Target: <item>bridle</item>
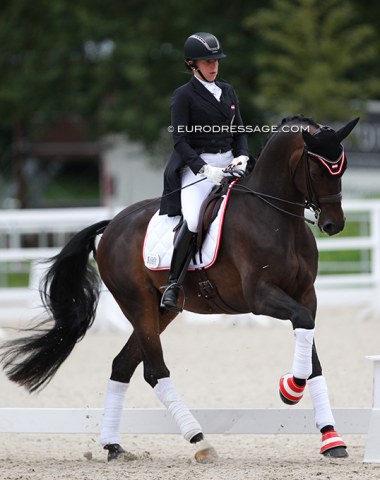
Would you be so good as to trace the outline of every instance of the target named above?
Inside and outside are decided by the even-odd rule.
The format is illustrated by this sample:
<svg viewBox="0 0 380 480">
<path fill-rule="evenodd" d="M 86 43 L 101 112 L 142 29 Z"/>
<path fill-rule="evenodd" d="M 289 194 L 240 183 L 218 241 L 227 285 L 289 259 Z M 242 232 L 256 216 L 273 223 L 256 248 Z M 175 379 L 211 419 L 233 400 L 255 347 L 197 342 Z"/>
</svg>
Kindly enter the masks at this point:
<svg viewBox="0 0 380 480">
<path fill-rule="evenodd" d="M 342 146 L 342 153 L 336 161 L 331 161 L 321 156 L 310 151 L 305 143 L 304 148 L 297 164 L 304 159 L 304 171 L 306 184 L 307 196 L 304 203 L 295 202 L 283 199 L 278 197 L 255 191 L 245 185 L 235 182 L 231 183 L 230 188 L 234 188 L 234 190 L 242 191 L 253 194 L 271 207 L 283 213 L 303 220 L 310 224 L 314 225 L 318 224 L 319 218 L 321 211 L 321 205 L 328 203 L 337 203 L 342 201 L 342 192 L 334 194 L 322 196 L 318 196 L 313 185 L 310 169 L 310 159 L 321 161 L 322 166 L 326 167 L 331 175 L 342 175 L 346 164 L 346 155 Z M 315 221 L 309 219 L 302 215 L 296 214 L 278 206 L 272 200 L 285 204 L 300 207 L 314 212 Z"/>
<path fill-rule="evenodd" d="M 318 221 L 321 210 L 321 205 L 328 203 L 339 203 L 342 199 L 342 195 L 341 191 L 337 193 L 323 196 L 318 196 L 314 188 L 310 171 L 310 164 L 309 159 L 317 160 L 321 163 L 323 167 L 327 168 L 328 172 L 331 176 L 340 176 L 343 174 L 346 164 L 346 156 L 342 145 L 342 151 L 338 159 L 333 162 L 323 157 L 308 150 L 307 146 L 305 143 L 302 156 L 306 156 L 304 163 L 305 174 L 307 193 L 307 198 L 305 202 L 305 207 L 313 211 L 316 219 Z"/>
</svg>

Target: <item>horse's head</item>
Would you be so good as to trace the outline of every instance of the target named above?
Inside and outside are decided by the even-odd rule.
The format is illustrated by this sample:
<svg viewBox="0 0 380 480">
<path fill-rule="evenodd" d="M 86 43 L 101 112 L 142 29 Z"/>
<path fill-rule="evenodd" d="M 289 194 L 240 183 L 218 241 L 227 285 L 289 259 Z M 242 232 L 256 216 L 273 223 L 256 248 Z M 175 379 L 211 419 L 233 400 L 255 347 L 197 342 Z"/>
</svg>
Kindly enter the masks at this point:
<svg viewBox="0 0 380 480">
<path fill-rule="evenodd" d="M 315 210 L 319 229 L 329 235 L 335 235 L 344 229 L 345 219 L 341 204 L 341 178 L 347 166 L 347 160 L 344 149 L 341 143 L 343 139 L 347 137 L 356 125 L 360 118 L 355 118 L 339 130 L 335 131 L 331 127 L 319 126 L 312 134 L 305 130 L 301 131 L 305 145 L 303 158 L 304 172 L 298 172 L 303 178 L 299 184 L 304 191 L 308 204 Z"/>
</svg>

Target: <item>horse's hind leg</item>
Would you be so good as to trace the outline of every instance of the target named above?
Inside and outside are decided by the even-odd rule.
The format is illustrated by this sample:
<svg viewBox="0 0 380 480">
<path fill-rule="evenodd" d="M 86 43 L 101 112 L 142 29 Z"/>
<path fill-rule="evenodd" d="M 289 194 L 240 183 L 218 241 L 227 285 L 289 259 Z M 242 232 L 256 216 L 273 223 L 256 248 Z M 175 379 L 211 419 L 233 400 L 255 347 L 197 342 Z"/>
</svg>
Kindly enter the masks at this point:
<svg viewBox="0 0 380 480">
<path fill-rule="evenodd" d="M 195 456 L 197 461 L 203 463 L 213 461 L 217 456 L 215 450 L 206 443 L 200 426 L 178 394 L 170 378 L 170 373 L 164 362 L 161 344 L 159 335 L 177 314 L 171 314 L 160 318 L 160 322 L 154 322 L 150 319 L 145 322 L 133 322 L 135 330 L 126 345 L 114 360 L 112 370 L 111 379 L 109 380 L 106 399 L 106 404 L 101 435 L 101 444 L 109 451 L 108 460 L 116 459 L 125 452 L 120 445 L 120 439 L 119 428 L 123 406 L 124 397 L 133 373 L 140 362 L 144 361 L 144 378 L 152 387 L 157 396 L 173 417 L 185 439 L 196 445 L 197 450 Z M 136 319 L 136 309 L 133 317 Z M 154 312 L 150 318 L 155 317 Z"/>
<path fill-rule="evenodd" d="M 112 460 L 117 458 L 126 452 L 121 446 L 120 431 L 120 424 L 125 396 L 127 392 L 131 378 L 137 367 L 143 360 L 141 349 L 135 332 L 133 332 L 128 341 L 117 356 L 113 360 L 111 376 L 107 384 L 104 412 L 100 435 L 100 443 L 108 452 L 108 460 Z M 176 315 L 172 314 L 165 317 L 159 324 L 159 333 L 162 333 Z"/>
<path fill-rule="evenodd" d="M 170 377 L 170 373 L 164 361 L 162 347 L 159 334 L 159 324 L 163 317 L 159 313 L 157 302 L 149 297 L 145 297 L 144 299 L 140 299 L 139 307 L 130 312 L 124 312 L 131 320 L 140 345 L 144 362 L 144 377 L 146 381 L 153 389 L 157 397 L 168 410 L 183 436 L 189 442 L 195 445 L 197 450 L 195 456 L 198 462 L 205 463 L 213 461 L 217 456 L 215 450 L 205 442 L 201 427 L 188 408 L 177 391 Z"/>
<path fill-rule="evenodd" d="M 177 392 L 170 376 L 157 379 L 157 384 L 153 387 L 158 398 L 168 410 L 181 432 L 185 439 L 196 446 L 195 460 L 199 463 L 213 463 L 217 458 L 217 454 L 214 448 L 209 445 L 205 440 L 202 432 L 201 427 Z M 150 374 L 149 378 L 153 378 Z"/>
<path fill-rule="evenodd" d="M 141 351 L 137 341 L 136 336 L 133 332 L 127 343 L 113 361 L 111 377 L 108 381 L 107 386 L 104 410 L 99 442 L 108 452 L 108 460 L 112 460 L 118 458 L 124 451 L 120 444 L 121 442 L 119 430 L 125 395 L 128 389 L 130 380 L 135 370 L 142 360 Z"/>
<path fill-rule="evenodd" d="M 198 463 L 209 463 L 215 461 L 217 457 L 216 451 L 205 441 L 200 424 L 194 417 L 181 397 L 178 393 L 170 376 L 170 372 L 164 373 L 165 368 L 162 354 L 161 345 L 157 343 L 156 347 L 152 349 L 152 342 L 146 342 L 143 347 L 146 360 L 144 363 L 144 378 L 152 387 L 157 397 L 166 408 L 172 417 L 179 429 L 183 437 L 190 443 L 196 446 L 195 458 Z M 144 332 L 144 338 L 150 338 L 145 335 L 148 332 Z"/>
</svg>

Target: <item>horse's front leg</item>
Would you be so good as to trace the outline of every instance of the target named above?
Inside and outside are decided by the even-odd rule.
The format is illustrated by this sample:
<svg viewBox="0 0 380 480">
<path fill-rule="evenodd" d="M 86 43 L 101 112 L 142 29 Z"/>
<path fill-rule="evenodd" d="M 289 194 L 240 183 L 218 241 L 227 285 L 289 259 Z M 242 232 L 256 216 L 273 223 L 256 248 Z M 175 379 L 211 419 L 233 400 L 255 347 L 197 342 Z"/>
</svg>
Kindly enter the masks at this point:
<svg viewBox="0 0 380 480">
<path fill-rule="evenodd" d="M 320 453 L 327 457 L 344 458 L 348 456 L 347 447 L 342 439 L 335 430 L 335 420 L 331 409 L 327 385 L 325 378 L 322 373 L 322 370 L 314 342 L 312 353 L 313 372 L 307 382 L 309 393 L 312 401 L 314 412 L 316 426 L 320 431 L 322 435 L 322 444 Z"/>
<path fill-rule="evenodd" d="M 284 375 L 280 380 L 280 397 L 287 404 L 294 405 L 302 399 L 307 381 L 315 413 L 316 424 L 322 434 L 322 444 L 321 453 L 326 456 L 339 457 L 347 457 L 346 446 L 335 430 L 335 422 L 330 405 L 326 382 L 322 374 L 322 370 L 315 346 L 314 337 L 316 302 L 314 287 L 311 287 L 305 295 L 304 299 L 306 306 L 296 301 L 276 286 L 263 283 L 257 288 L 252 306 L 252 312 L 267 315 L 277 318 L 291 320 L 295 338 L 295 348 L 293 361 L 292 372 Z"/>
<path fill-rule="evenodd" d="M 301 304 L 292 298 L 280 288 L 275 285 L 265 282 L 259 282 L 256 287 L 255 294 L 251 302 L 252 313 L 268 315 L 278 319 L 289 320 L 292 322 L 295 340 L 295 346 L 292 369 L 292 373 L 284 377 L 282 383 L 282 399 L 289 404 L 296 404 L 301 400 L 306 383 L 306 380 L 313 374 L 313 355 L 312 355 L 314 339 L 316 304 L 316 300 L 314 290 L 310 289 L 309 295 L 305 296 L 305 301 Z M 317 369 L 317 362 L 314 367 Z"/>
</svg>

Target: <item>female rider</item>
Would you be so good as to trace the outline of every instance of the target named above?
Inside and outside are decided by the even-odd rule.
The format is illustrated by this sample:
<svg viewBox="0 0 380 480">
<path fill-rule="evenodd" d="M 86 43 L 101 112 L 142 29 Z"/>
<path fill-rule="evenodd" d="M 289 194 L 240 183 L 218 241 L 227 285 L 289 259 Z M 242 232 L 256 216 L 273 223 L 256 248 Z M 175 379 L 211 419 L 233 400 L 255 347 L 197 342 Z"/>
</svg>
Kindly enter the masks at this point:
<svg viewBox="0 0 380 480">
<path fill-rule="evenodd" d="M 171 216 L 183 215 L 183 223 L 174 244 L 168 284 L 162 296 L 161 305 L 167 309 L 178 312 L 182 310 L 177 304 L 180 289 L 194 250 L 200 210 L 202 203 L 214 186 L 220 184 L 225 174 L 225 167 L 236 168 L 244 172 L 249 158 L 246 136 L 239 109 L 238 99 L 231 85 L 217 80 L 219 60 L 226 57 L 217 38 L 210 33 L 198 32 L 187 38 L 184 47 L 185 66 L 194 74 L 189 82 L 175 90 L 171 104 L 171 119 L 173 131 L 174 150 L 164 171 L 164 190 L 159 213 Z"/>
</svg>

